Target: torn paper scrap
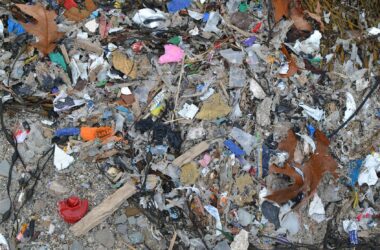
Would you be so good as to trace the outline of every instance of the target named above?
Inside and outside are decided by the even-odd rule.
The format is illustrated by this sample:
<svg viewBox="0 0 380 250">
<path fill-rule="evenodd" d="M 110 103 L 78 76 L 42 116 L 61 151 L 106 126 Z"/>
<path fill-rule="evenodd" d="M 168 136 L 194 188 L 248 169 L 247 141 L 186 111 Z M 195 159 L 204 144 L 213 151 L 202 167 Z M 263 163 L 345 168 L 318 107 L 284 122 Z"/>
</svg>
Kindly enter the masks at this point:
<svg viewBox="0 0 380 250">
<path fill-rule="evenodd" d="M 58 170 L 62 170 L 67 168 L 70 164 L 74 162 L 74 158 L 71 156 L 67 154 L 55 144 L 54 159 L 54 165 L 57 169 Z"/>
</svg>

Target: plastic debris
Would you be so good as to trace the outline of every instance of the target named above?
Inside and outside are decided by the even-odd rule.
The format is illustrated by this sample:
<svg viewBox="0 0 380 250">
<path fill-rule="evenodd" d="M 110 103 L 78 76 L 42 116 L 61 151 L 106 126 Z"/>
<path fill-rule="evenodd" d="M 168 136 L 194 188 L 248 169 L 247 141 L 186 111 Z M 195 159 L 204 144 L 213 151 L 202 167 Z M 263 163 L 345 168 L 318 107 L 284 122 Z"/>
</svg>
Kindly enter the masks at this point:
<svg viewBox="0 0 380 250">
<path fill-rule="evenodd" d="M 174 13 L 181 10 L 189 7 L 192 1 L 193 0 L 171 0 L 167 5 L 168 10 L 170 13 Z"/>
<path fill-rule="evenodd" d="M 375 153 L 372 155 L 368 155 L 365 159 L 358 178 L 358 183 L 360 186 L 364 184 L 367 184 L 371 186 L 376 184 L 378 180 L 377 172 L 380 172 L 380 155 L 379 153 Z"/>
<path fill-rule="evenodd" d="M 249 246 L 249 242 L 248 239 L 249 233 L 243 229 L 241 230 L 240 230 L 239 234 L 234 237 L 234 241 L 230 244 L 231 250 L 247 250 Z"/>
<path fill-rule="evenodd" d="M 317 195 L 319 194 L 315 194 L 313 200 L 311 201 L 308 213 L 311 218 L 317 222 L 320 223 L 325 220 L 325 211 L 321 198 Z"/>
<path fill-rule="evenodd" d="M 355 111 L 357 107 L 356 108 L 356 104 L 354 98 L 351 93 L 347 92 L 346 93 L 346 109 L 344 115 L 343 122 L 345 122 Z"/>
<path fill-rule="evenodd" d="M 147 8 L 143 8 L 145 9 L 140 9 L 135 15 L 133 18 L 133 21 L 138 24 L 152 29 L 164 26 L 166 19 L 164 13 L 156 9 L 156 10 L 151 9 Z"/>
<path fill-rule="evenodd" d="M 299 106 L 303 108 L 306 115 L 310 116 L 317 121 L 320 121 L 324 116 L 324 111 L 320 109 L 316 108 L 313 108 L 308 106 L 304 104 L 299 104 Z"/>
<path fill-rule="evenodd" d="M 184 107 L 178 112 L 179 115 L 187 119 L 193 119 L 197 113 L 199 109 L 196 105 L 192 104 L 190 105 L 186 103 L 185 103 Z"/>
<path fill-rule="evenodd" d="M 88 200 L 84 199 L 80 199 L 79 197 L 73 196 L 58 202 L 59 212 L 60 216 L 62 217 L 64 221 L 68 223 L 73 224 L 80 220 L 87 213 L 88 207 Z"/>
<path fill-rule="evenodd" d="M 56 145 L 55 144 L 54 155 L 54 166 L 55 166 L 57 170 L 62 170 L 67 168 L 74 162 L 74 158 L 66 153 Z"/>
<path fill-rule="evenodd" d="M 184 51 L 180 48 L 177 46 L 167 44 L 169 45 L 164 45 L 165 52 L 166 53 L 159 58 L 159 63 L 161 64 L 177 62 L 181 62 L 184 56 Z"/>
</svg>

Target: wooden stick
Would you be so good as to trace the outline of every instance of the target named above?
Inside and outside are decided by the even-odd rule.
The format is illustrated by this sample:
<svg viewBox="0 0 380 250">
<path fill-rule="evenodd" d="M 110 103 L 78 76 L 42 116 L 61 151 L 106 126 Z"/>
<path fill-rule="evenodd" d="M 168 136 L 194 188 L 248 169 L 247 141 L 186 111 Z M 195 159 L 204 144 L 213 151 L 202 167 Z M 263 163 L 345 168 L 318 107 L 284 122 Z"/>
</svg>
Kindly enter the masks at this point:
<svg viewBox="0 0 380 250">
<path fill-rule="evenodd" d="M 188 150 L 183 154 L 175 159 L 173 162 L 173 164 L 177 166 L 181 166 L 192 161 L 193 159 L 209 148 L 210 144 L 204 141 L 196 145 Z"/>
<path fill-rule="evenodd" d="M 177 235 L 176 231 L 175 231 L 173 236 L 170 242 L 170 244 L 168 250 L 172 250 L 174 246 Z"/>
<path fill-rule="evenodd" d="M 130 184 L 126 183 L 124 185 L 107 198 L 100 204 L 93 209 L 84 217 L 78 222 L 74 225 L 70 227 L 70 231 L 71 230 L 75 236 L 80 236 L 86 233 L 96 226 L 102 222 L 111 215 L 120 207 L 122 203 L 136 193 L 136 187 Z"/>
</svg>

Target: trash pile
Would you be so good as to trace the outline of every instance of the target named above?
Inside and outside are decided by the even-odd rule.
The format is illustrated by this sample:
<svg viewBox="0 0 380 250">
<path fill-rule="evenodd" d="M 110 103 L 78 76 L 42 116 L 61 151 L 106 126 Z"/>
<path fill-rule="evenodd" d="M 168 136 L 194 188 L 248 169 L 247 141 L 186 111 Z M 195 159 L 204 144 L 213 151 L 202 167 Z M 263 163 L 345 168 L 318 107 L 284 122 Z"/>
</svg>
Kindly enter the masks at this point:
<svg viewBox="0 0 380 250">
<path fill-rule="evenodd" d="M 0 34 L 1 38 L 0 75 L 2 98 L 0 113 L 2 156 L 0 165 L 1 195 L 0 249 L 98 249 L 230 249 L 234 250 L 287 248 L 336 249 L 355 247 L 374 249 L 379 246 L 380 190 L 380 142 L 379 45 L 380 35 L 379 6 L 369 6 L 366 1 L 236 0 L 143 0 L 139 1 L 53 0 L 3 1 L 0 5 Z"/>
</svg>

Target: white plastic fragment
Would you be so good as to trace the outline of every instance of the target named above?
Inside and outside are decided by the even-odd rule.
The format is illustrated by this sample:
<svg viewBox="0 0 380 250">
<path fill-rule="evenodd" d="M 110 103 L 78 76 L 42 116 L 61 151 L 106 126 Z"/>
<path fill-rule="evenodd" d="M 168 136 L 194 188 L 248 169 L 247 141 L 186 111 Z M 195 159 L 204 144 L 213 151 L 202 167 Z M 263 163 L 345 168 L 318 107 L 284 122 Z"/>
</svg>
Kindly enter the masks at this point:
<svg viewBox="0 0 380 250">
<path fill-rule="evenodd" d="M 0 235 L 0 249 L 8 250 L 10 249 L 6 239 L 1 233 Z"/>
<path fill-rule="evenodd" d="M 188 10 L 188 12 L 189 16 L 196 20 L 201 20 L 203 18 L 204 14 L 194 11 L 190 10 Z"/>
<path fill-rule="evenodd" d="M 137 24 L 153 29 L 163 25 L 166 20 L 166 18 L 163 12 L 157 9 L 155 10 L 147 8 L 145 8 L 138 10 L 138 11 L 134 16 L 132 20 Z"/>
<path fill-rule="evenodd" d="M 185 103 L 183 107 L 178 113 L 181 117 L 188 119 L 193 119 L 199 110 L 199 109 L 196 105 L 192 104 L 190 105 L 186 103 Z"/>
<path fill-rule="evenodd" d="M 292 235 L 296 234 L 299 230 L 300 226 L 299 221 L 297 214 L 293 212 L 290 212 L 286 214 L 280 222 L 281 227 L 282 227 L 288 231 L 290 235 Z"/>
<path fill-rule="evenodd" d="M 356 104 L 354 98 L 352 94 L 348 92 L 346 92 L 346 108 L 343 120 L 344 123 L 355 111 L 356 109 Z"/>
<path fill-rule="evenodd" d="M 319 223 L 325 220 L 325 211 L 321 198 L 317 195 L 319 194 L 315 194 L 313 199 L 311 203 L 310 202 L 309 212 L 308 210 L 309 215 L 312 219 L 318 223 Z"/>
<path fill-rule="evenodd" d="M 380 170 L 380 153 L 372 153 L 374 154 L 367 155 L 360 172 L 358 179 L 358 183 L 360 186 L 364 184 L 365 183 L 371 186 L 376 184 L 378 180 L 377 174 Z"/>
<path fill-rule="evenodd" d="M 313 108 L 301 103 L 301 104 L 298 105 L 304 109 L 303 113 L 311 117 L 317 121 L 320 121 L 324 116 L 324 111 L 320 109 L 316 108 Z"/>
<path fill-rule="evenodd" d="M 90 32 L 94 33 L 97 29 L 99 26 L 99 25 L 96 21 L 96 19 L 93 19 L 89 21 L 85 24 L 85 26 Z"/>
<path fill-rule="evenodd" d="M 3 35 L 4 31 L 4 26 L 2 20 L 0 20 L 0 34 L 1 38 L 4 34 Z"/>
<path fill-rule="evenodd" d="M 230 133 L 230 136 L 240 144 L 245 152 L 249 155 L 253 149 L 257 144 L 257 141 L 255 137 L 248 133 L 236 127 L 233 127 Z"/>
<path fill-rule="evenodd" d="M 206 32 L 213 32 L 217 34 L 219 34 L 221 31 L 217 26 L 221 19 L 220 13 L 211 11 L 209 17 L 205 26 L 203 30 Z"/>
<path fill-rule="evenodd" d="M 55 144 L 54 159 L 54 166 L 55 166 L 57 170 L 62 170 L 67 168 L 70 164 L 74 162 L 74 158 L 71 156 L 67 154 Z"/>
<path fill-rule="evenodd" d="M 46 120 L 42 120 L 41 123 L 45 125 L 51 126 L 55 123 L 52 121 Z"/>
<path fill-rule="evenodd" d="M 312 152 L 314 153 L 316 149 L 316 147 L 315 143 L 312 138 L 307 135 L 302 134 L 298 133 L 296 134 L 298 135 L 308 143 L 312 148 Z"/>
<path fill-rule="evenodd" d="M 267 96 L 266 95 L 264 91 L 260 85 L 259 85 L 255 79 L 251 79 L 250 82 L 250 87 L 249 87 L 251 92 L 252 92 L 254 97 L 258 99 L 263 99 Z"/>
<path fill-rule="evenodd" d="M 132 93 L 130 89 L 128 88 L 130 87 L 122 87 L 121 90 L 121 94 L 126 95 L 131 95 Z"/>
<path fill-rule="evenodd" d="M 242 229 L 234 238 L 234 239 L 230 246 L 231 248 L 231 250 L 247 250 L 249 246 L 249 242 L 248 240 L 249 234 L 246 230 Z"/>
<path fill-rule="evenodd" d="M 199 30 L 197 26 L 195 26 L 191 31 L 190 29 L 189 34 L 192 36 L 197 36 L 199 34 Z"/>
<path fill-rule="evenodd" d="M 358 230 L 358 226 L 356 222 L 353 220 L 344 220 L 343 223 L 343 228 L 346 233 L 350 233 L 349 232 L 354 230 Z"/>
<path fill-rule="evenodd" d="M 297 40 L 293 48 L 297 53 L 303 52 L 306 54 L 312 54 L 318 52 L 320 48 L 320 41 L 322 37 L 322 34 L 317 30 L 315 30 L 311 36 L 305 40 L 301 42 L 298 41 L 300 40 Z"/>
<path fill-rule="evenodd" d="M 375 36 L 380 34 L 380 29 L 376 27 L 372 27 L 368 29 L 367 30 L 367 31 L 369 35 L 373 35 Z"/>
<path fill-rule="evenodd" d="M 211 88 L 209 88 L 206 93 L 203 94 L 200 98 L 201 101 L 205 101 L 206 100 L 210 97 L 215 93 L 215 89 Z"/>
<path fill-rule="evenodd" d="M 216 228 L 217 228 L 216 232 L 216 236 L 218 236 L 222 233 L 218 230 L 222 230 L 222 226 L 219 213 L 217 209 L 213 206 L 209 205 L 204 206 L 204 207 L 208 213 L 210 213 L 216 220 Z"/>
<path fill-rule="evenodd" d="M 244 53 L 240 51 L 235 51 L 231 49 L 220 50 L 220 55 L 228 61 L 229 63 L 241 65 L 243 62 L 244 57 Z"/>
</svg>

